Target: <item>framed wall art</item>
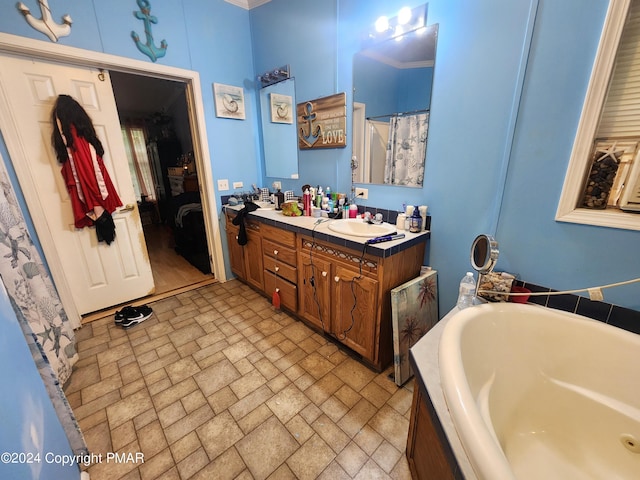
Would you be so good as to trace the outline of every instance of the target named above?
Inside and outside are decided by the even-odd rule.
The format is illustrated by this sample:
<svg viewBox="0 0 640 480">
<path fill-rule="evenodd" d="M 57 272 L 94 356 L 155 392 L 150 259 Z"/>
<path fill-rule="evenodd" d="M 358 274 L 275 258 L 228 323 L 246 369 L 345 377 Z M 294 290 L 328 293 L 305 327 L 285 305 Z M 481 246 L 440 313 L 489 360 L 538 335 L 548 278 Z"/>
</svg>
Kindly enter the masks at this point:
<svg viewBox="0 0 640 480">
<path fill-rule="evenodd" d="M 280 123 L 293 124 L 293 100 L 291 96 L 271 92 L 270 96 L 271 116 L 271 121 L 274 123 Z"/>
<path fill-rule="evenodd" d="M 245 118 L 245 110 L 244 93 L 243 88 L 224 84 L 214 83 L 213 85 L 216 115 L 217 117 L 244 120 Z"/>
</svg>

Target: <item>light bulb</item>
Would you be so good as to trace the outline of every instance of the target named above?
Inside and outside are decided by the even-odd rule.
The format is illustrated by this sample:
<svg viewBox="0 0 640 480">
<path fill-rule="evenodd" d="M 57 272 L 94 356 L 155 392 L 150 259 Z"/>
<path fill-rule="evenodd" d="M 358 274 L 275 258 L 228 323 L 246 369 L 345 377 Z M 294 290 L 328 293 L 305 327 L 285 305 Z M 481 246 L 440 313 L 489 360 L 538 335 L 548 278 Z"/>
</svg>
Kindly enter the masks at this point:
<svg viewBox="0 0 640 480">
<path fill-rule="evenodd" d="M 381 16 L 376 20 L 375 25 L 376 31 L 380 33 L 385 32 L 389 27 L 389 22 L 387 17 L 385 16 Z"/>
<path fill-rule="evenodd" d="M 404 25 L 408 23 L 411 19 L 412 13 L 411 8 L 407 7 L 402 7 L 404 8 L 401 8 L 398 14 L 398 22 L 400 25 Z"/>
</svg>

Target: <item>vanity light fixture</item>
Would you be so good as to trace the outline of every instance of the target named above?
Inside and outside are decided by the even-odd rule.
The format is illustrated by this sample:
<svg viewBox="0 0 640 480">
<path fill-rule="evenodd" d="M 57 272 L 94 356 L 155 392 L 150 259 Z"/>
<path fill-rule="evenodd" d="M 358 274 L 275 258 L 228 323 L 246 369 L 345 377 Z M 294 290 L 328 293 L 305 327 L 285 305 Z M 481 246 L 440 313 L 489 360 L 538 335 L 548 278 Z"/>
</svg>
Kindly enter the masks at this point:
<svg viewBox="0 0 640 480">
<path fill-rule="evenodd" d="M 427 19 L 427 3 L 413 8 L 407 7 L 401 8 L 397 15 L 391 18 L 384 16 L 379 17 L 374 24 L 374 28 L 369 34 L 369 39 L 373 41 L 387 40 L 393 38 L 399 40 L 408 33 L 425 27 Z"/>
<path fill-rule="evenodd" d="M 285 65 L 266 72 L 262 74 L 257 76 L 257 80 L 261 83 L 261 88 L 286 80 L 290 78 L 290 69 L 289 65 Z"/>
</svg>

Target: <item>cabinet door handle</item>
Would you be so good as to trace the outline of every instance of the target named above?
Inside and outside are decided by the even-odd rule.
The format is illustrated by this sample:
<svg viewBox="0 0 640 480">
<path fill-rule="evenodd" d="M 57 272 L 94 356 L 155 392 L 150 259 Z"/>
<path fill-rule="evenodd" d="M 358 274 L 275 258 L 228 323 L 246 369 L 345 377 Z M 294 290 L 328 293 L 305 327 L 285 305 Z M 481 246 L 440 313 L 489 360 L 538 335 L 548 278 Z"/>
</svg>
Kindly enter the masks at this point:
<svg viewBox="0 0 640 480">
<path fill-rule="evenodd" d="M 329 272 L 323 271 L 322 274 L 323 277 L 326 277 L 328 273 Z"/>
<path fill-rule="evenodd" d="M 239 237 L 237 236 L 235 236 L 235 238 L 237 241 Z"/>
<path fill-rule="evenodd" d="M 337 284 L 340 280 L 340 277 L 339 276 L 335 276 L 334 279 L 334 280 Z"/>
</svg>

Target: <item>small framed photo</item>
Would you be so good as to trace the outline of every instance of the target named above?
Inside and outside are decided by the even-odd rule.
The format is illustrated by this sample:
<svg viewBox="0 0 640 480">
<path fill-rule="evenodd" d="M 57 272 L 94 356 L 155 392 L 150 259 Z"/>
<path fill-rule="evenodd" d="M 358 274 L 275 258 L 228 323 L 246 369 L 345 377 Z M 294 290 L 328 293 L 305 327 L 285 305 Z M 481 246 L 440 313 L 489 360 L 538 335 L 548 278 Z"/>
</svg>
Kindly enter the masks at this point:
<svg viewBox="0 0 640 480">
<path fill-rule="evenodd" d="M 244 92 L 242 87 L 214 83 L 213 85 L 216 115 L 218 117 L 245 120 L 245 113 Z"/>
<path fill-rule="evenodd" d="M 293 124 L 293 101 L 292 96 L 274 93 L 270 93 L 271 117 L 271 121 L 274 123 L 278 123 Z"/>
</svg>

